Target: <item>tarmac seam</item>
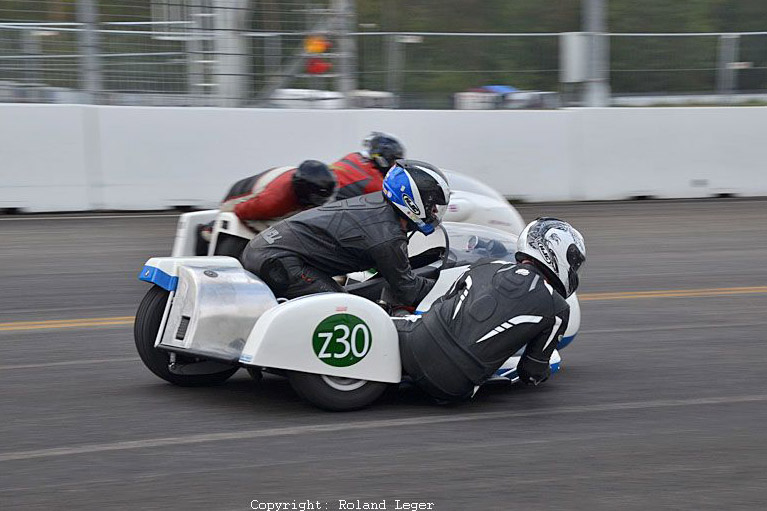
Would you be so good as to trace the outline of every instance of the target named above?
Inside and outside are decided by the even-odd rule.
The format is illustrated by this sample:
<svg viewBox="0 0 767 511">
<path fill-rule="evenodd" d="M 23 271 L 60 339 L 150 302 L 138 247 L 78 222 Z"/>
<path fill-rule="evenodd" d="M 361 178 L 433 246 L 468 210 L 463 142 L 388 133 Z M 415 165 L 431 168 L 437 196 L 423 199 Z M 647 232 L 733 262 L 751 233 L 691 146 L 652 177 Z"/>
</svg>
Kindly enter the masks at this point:
<svg viewBox="0 0 767 511">
<path fill-rule="evenodd" d="M 98 359 L 75 360 L 44 363 L 11 365 L 4 365 L 0 366 L 0 370 L 11 370 L 26 369 L 43 368 L 67 366 L 73 366 L 97 364 L 108 363 L 114 363 L 140 361 L 140 357 L 122 357 L 120 358 Z"/>
<path fill-rule="evenodd" d="M 689 406 L 696 406 L 767 402 L 767 394 L 737 396 L 658 400 L 561 407 L 538 410 L 474 413 L 460 416 L 450 415 L 424 416 L 400 419 L 388 419 L 356 422 L 272 428 L 267 429 L 154 438 L 148 439 L 52 448 L 35 450 L 0 453 L 0 463 L 12 461 L 69 456 L 87 454 L 206 443 L 237 440 L 244 440 L 355 431 L 384 428 L 405 427 L 489 420 L 505 420 L 553 415 L 593 413 L 671 408 Z"/>
</svg>

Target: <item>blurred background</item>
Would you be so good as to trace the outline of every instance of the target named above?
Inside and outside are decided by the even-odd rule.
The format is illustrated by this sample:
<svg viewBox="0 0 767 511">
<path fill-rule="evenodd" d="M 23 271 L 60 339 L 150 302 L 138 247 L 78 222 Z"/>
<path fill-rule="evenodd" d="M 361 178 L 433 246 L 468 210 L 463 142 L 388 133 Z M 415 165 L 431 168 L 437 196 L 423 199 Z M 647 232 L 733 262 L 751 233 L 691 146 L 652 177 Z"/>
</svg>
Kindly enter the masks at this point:
<svg viewBox="0 0 767 511">
<path fill-rule="evenodd" d="M 555 108 L 565 106 L 626 106 L 738 104 L 767 105 L 767 3 L 762 0 L 697 0 L 670 2 L 663 0 L 559 0 L 551 3 L 522 0 L 132 0 L 3 0 L 0 4 L 0 102 L 78 103 L 116 105 L 335 108 L 339 107 L 433 109 Z"/>
</svg>

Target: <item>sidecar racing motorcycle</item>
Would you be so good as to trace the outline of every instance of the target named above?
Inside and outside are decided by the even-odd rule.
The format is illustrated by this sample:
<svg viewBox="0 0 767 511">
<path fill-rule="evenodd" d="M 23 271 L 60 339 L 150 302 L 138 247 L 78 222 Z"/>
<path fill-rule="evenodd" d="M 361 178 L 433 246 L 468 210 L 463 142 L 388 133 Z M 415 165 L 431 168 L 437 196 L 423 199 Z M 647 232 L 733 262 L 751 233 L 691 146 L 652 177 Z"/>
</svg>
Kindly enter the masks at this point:
<svg viewBox="0 0 767 511">
<path fill-rule="evenodd" d="M 139 275 L 139 279 L 151 284 L 137 312 L 134 330 L 136 347 L 143 362 L 152 373 L 173 384 L 185 386 L 211 385 L 224 382 L 242 367 L 259 379 L 263 371 L 286 376 L 297 393 L 312 404 L 328 410 L 352 410 L 372 404 L 390 386 L 399 385 L 403 379 L 395 321 L 400 321 L 377 303 L 386 284 L 380 276 L 356 275 L 346 280 L 345 293 L 324 293 L 288 300 L 277 298 L 265 283 L 242 267 L 236 258 L 221 256 L 188 256 L 190 222 L 180 221 L 174 256 L 149 258 Z M 417 233 L 409 241 L 411 264 L 417 274 L 437 279 L 436 285 L 417 307 L 416 314 L 423 313 L 442 295 L 470 264 L 485 257 L 514 261 L 516 235 L 490 226 L 443 221 L 442 229 L 427 237 Z M 570 323 L 557 348 L 562 349 L 572 341 L 580 325 L 580 311 L 576 294 L 567 299 L 571 307 Z M 520 352 L 506 361 L 491 380 L 515 381 Z M 550 360 L 552 374 L 557 371 L 561 360 L 559 351 L 555 350 Z"/>
</svg>

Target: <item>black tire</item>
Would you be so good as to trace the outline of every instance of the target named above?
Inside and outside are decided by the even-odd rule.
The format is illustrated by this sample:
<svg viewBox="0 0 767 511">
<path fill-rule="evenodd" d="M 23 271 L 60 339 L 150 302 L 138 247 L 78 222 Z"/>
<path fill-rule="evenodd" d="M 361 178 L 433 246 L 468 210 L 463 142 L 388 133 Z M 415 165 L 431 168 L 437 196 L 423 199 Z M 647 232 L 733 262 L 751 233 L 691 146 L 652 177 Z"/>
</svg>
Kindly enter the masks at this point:
<svg viewBox="0 0 767 511">
<path fill-rule="evenodd" d="M 347 411 L 356 410 L 368 406 L 378 399 L 386 390 L 390 384 L 385 383 L 359 380 L 343 379 L 334 379 L 339 382 L 357 382 L 358 388 L 352 383 L 349 390 L 341 390 L 331 387 L 328 383 L 328 377 L 322 375 L 292 371 L 288 375 L 289 382 L 293 388 L 303 399 L 320 408 L 331 411 Z"/>
<path fill-rule="evenodd" d="M 169 367 L 170 360 L 168 352 L 154 348 L 155 341 L 169 295 L 168 291 L 155 285 L 145 295 L 137 311 L 134 326 L 134 338 L 136 347 L 140 357 L 147 368 L 157 376 L 166 381 L 181 386 L 204 386 L 217 385 L 223 383 L 237 371 L 239 367 L 233 367 L 224 371 L 212 374 L 196 375 L 180 375 L 170 372 Z M 185 361 L 183 356 L 177 355 L 177 360 L 182 363 Z"/>
</svg>

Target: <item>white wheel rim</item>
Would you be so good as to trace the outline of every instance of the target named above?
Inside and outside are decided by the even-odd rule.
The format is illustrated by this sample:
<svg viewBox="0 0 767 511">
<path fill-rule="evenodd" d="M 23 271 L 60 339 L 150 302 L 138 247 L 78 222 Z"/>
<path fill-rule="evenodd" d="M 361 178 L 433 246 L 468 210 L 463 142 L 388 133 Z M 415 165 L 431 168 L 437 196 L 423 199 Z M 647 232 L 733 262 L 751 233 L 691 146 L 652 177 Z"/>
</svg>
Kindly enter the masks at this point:
<svg viewBox="0 0 767 511">
<path fill-rule="evenodd" d="M 359 389 L 367 383 L 367 380 L 362 380 L 350 378 L 321 375 L 322 380 L 330 387 L 338 391 L 347 392 Z"/>
</svg>

